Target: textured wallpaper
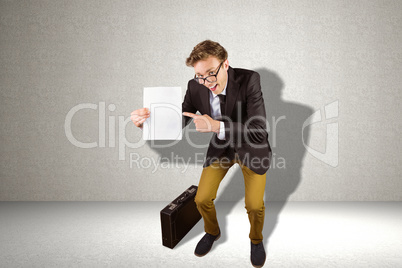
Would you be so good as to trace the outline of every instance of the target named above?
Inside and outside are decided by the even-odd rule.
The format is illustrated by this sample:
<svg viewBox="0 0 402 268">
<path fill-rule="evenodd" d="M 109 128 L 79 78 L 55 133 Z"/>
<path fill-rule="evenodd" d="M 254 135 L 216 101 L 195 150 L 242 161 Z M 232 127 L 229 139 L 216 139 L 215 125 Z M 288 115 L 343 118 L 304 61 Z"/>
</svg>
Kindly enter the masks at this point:
<svg viewBox="0 0 402 268">
<path fill-rule="evenodd" d="M 210 134 L 195 133 L 192 125 L 185 131 L 183 140 L 169 146 L 164 142 L 142 141 L 142 133 L 130 120 L 130 112 L 142 106 L 142 88 L 157 86 L 180 86 L 184 97 L 188 80 L 193 77 L 193 70 L 185 65 L 185 60 L 195 45 L 206 39 L 217 41 L 228 50 L 230 66 L 259 71 L 266 109 L 269 138 L 274 153 L 271 168 L 267 174 L 266 200 L 315 201 L 402 201 L 401 137 L 402 53 L 402 1 L 203 1 L 199 3 L 188 1 L 9 1 L 0 0 L 0 140 L 0 200 L 85 200 L 170 201 L 191 185 L 198 184 Z M 244 197 L 244 184 L 241 169 L 233 167 L 223 181 L 218 193 L 218 201 L 238 201 Z"/>
</svg>

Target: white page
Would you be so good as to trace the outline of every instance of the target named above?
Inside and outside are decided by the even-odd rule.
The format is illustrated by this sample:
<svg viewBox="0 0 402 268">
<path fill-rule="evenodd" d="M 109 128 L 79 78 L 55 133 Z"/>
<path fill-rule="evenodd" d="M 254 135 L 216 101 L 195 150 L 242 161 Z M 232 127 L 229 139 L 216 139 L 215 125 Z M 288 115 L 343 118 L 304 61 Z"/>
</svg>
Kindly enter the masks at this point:
<svg viewBox="0 0 402 268">
<path fill-rule="evenodd" d="M 181 107 L 182 100 L 181 87 L 145 87 L 143 95 L 144 107 L 149 109 L 151 113 L 149 118 L 143 123 L 143 140 L 182 140 L 182 105 Z"/>
</svg>

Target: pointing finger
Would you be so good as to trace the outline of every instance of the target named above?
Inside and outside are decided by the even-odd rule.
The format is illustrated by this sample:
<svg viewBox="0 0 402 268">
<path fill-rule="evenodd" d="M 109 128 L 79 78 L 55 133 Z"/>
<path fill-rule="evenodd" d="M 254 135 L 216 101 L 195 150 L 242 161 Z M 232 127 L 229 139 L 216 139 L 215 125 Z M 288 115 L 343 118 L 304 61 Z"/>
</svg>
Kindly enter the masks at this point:
<svg viewBox="0 0 402 268">
<path fill-rule="evenodd" d="M 186 116 L 193 118 L 199 117 L 198 116 L 198 115 L 191 113 L 187 112 L 183 112 L 183 115 Z"/>
</svg>

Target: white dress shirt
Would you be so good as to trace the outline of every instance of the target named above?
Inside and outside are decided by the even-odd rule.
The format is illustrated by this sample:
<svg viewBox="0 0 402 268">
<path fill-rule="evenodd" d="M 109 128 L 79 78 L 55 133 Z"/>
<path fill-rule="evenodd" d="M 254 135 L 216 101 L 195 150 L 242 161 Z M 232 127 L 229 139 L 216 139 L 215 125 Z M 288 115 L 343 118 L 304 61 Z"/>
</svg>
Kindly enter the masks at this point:
<svg viewBox="0 0 402 268">
<path fill-rule="evenodd" d="M 217 119 L 221 117 L 220 98 L 219 100 L 218 94 L 214 94 L 212 91 L 208 91 L 210 92 L 210 102 L 211 112 L 212 118 L 216 120 Z M 217 136 L 220 140 L 225 140 L 225 129 L 224 122 L 221 121 L 220 124 L 220 128 L 219 132 Z M 227 81 L 224 90 L 219 94 L 226 95 Z"/>
</svg>

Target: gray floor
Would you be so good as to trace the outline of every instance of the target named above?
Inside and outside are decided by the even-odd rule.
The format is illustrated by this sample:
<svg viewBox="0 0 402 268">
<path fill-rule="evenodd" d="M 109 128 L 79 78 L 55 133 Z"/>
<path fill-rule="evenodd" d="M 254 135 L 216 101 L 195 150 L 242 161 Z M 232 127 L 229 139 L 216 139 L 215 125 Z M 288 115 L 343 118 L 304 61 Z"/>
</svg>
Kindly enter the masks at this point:
<svg viewBox="0 0 402 268">
<path fill-rule="evenodd" d="M 197 224 L 184 239 L 172 250 L 161 245 L 161 237 L 159 211 L 167 204 L 159 202 L 0 202 L 0 267 L 252 267 L 249 258 L 250 246 L 248 236 L 249 224 L 243 203 L 217 202 L 218 215 L 223 234 L 209 254 L 201 258 L 194 256 L 194 247 L 203 234 L 202 220 Z M 265 267 L 402 267 L 402 202 L 290 202 L 288 203 L 266 203 L 266 220 L 264 230 L 264 243 L 268 254 Z"/>
</svg>

